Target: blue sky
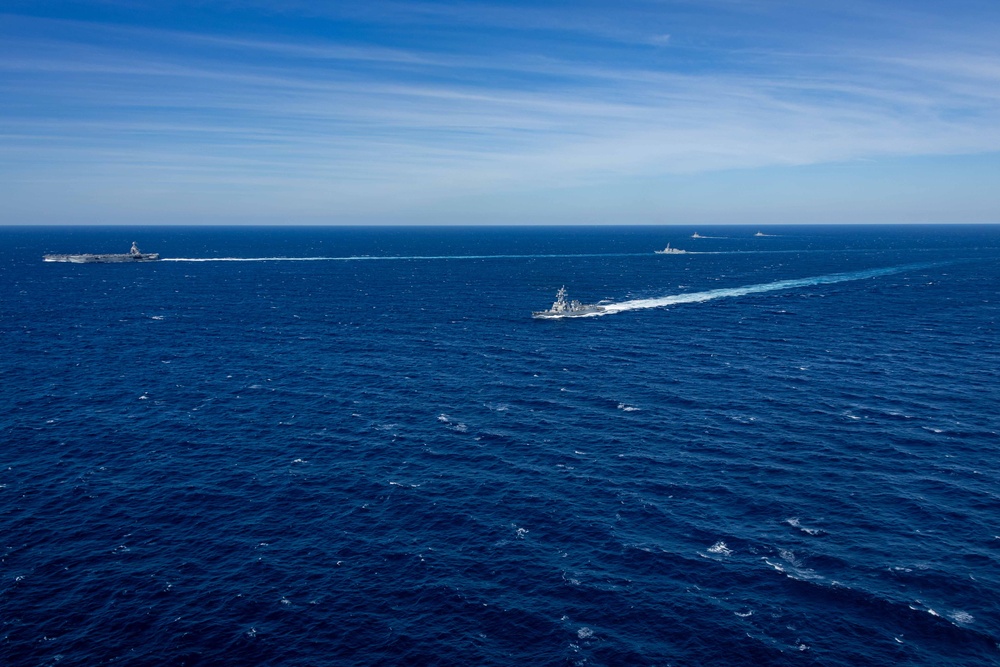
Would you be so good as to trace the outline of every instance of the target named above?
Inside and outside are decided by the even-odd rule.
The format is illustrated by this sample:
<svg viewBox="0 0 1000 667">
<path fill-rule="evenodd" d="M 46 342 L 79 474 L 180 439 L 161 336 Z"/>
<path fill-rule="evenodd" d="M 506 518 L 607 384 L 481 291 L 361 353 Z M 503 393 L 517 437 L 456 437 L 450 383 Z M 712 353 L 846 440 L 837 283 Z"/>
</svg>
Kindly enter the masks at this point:
<svg viewBox="0 0 1000 667">
<path fill-rule="evenodd" d="M 975 0 L 888 2 L 841 0 L 835 3 L 782 0 L 447 2 L 256 0 L 165 2 L 122 0 L 63 2 L 4 0 L 0 13 L 0 224 L 616 224 L 1000 222 L 1000 2 Z"/>
</svg>

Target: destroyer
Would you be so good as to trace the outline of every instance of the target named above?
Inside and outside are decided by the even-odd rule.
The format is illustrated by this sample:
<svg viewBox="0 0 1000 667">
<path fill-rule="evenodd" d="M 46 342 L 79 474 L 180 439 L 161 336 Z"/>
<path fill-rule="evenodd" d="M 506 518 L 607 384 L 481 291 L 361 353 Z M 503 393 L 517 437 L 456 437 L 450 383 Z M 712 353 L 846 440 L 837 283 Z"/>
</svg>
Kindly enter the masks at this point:
<svg viewBox="0 0 1000 667">
<path fill-rule="evenodd" d="M 576 300 L 570 301 L 566 300 L 567 292 L 564 286 L 558 290 L 555 301 L 550 309 L 545 311 L 536 311 L 532 313 L 532 317 L 540 319 L 550 319 L 570 317 L 579 317 L 604 312 L 605 308 L 603 306 L 592 304 L 583 304 Z"/>
<path fill-rule="evenodd" d="M 687 251 L 680 249 L 671 247 L 669 243 L 663 250 L 659 250 L 653 251 L 657 254 L 687 254 Z"/>
<path fill-rule="evenodd" d="M 114 263 L 159 261 L 159 253 L 142 253 L 134 241 L 130 250 L 127 254 L 49 254 L 43 256 L 43 261 L 50 262 L 93 263 Z"/>
</svg>

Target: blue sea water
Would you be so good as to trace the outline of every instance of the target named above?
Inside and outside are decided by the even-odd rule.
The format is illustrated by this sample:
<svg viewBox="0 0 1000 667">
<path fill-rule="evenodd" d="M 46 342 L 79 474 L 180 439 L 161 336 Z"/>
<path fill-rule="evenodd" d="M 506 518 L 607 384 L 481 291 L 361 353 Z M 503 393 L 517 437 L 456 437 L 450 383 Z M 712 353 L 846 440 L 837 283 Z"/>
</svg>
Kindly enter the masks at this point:
<svg viewBox="0 0 1000 667">
<path fill-rule="evenodd" d="M 57 228 L 0 230 L 0 663 L 7 665 L 1000 665 L 1000 226 L 804 227 L 734 227 L 686 228 Z M 42 253 L 125 252 L 132 241 L 165 259 L 155 264 L 43 264 Z M 600 317 L 533 321 L 563 284 L 573 298 L 607 307 Z M 689 255 L 655 255 L 668 241 Z"/>
</svg>

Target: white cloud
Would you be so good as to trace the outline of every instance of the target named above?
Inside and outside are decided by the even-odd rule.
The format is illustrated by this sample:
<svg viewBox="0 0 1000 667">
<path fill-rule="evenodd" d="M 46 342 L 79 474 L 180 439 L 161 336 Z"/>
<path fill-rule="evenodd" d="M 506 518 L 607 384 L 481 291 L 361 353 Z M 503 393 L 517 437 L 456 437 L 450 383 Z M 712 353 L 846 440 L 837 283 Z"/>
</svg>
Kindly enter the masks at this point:
<svg viewBox="0 0 1000 667">
<path fill-rule="evenodd" d="M 626 56 L 572 59 L 567 51 L 488 54 L 196 35 L 147 29 L 99 28 L 117 35 L 107 40 L 12 37 L 0 51 L 0 94 L 9 102 L 1 114 L 0 168 L 8 185 L 50 174 L 49 178 L 114 183 L 159 183 L 174 191 L 248 186 L 283 195 L 279 203 L 307 200 L 317 211 L 332 202 L 357 213 L 451 198 L 456 191 L 479 194 L 579 187 L 632 178 L 787 165 L 807 165 L 895 156 L 940 155 L 1000 151 L 1000 60 L 980 45 L 974 50 L 927 48 L 918 43 L 896 44 L 892 50 L 853 53 L 764 50 L 711 67 L 683 68 L 668 60 L 660 67 Z"/>
</svg>

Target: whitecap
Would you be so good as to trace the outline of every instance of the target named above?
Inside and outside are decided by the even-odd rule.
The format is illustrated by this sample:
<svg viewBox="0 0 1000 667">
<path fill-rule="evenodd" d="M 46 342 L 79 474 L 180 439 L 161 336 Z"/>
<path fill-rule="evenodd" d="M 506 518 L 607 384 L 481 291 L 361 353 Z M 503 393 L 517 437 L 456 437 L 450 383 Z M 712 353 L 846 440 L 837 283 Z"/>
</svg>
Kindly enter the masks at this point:
<svg viewBox="0 0 1000 667">
<path fill-rule="evenodd" d="M 580 586 L 581 584 L 580 580 L 576 578 L 572 577 L 567 577 L 566 573 L 564 570 L 562 573 L 562 579 L 571 585 L 576 586 Z"/>
<path fill-rule="evenodd" d="M 794 552 L 790 550 L 780 549 L 779 554 L 783 560 L 796 567 L 800 567 L 800 562 L 796 558 Z"/>
<path fill-rule="evenodd" d="M 577 632 L 577 637 L 582 639 L 588 638 L 593 636 L 593 630 L 585 626 L 580 628 Z"/>
<path fill-rule="evenodd" d="M 715 543 L 707 549 L 711 553 L 713 553 L 728 556 L 732 555 L 735 552 L 727 546 L 725 542 L 720 540 Z"/>
<path fill-rule="evenodd" d="M 805 527 L 801 523 L 798 517 L 793 517 L 785 520 L 785 522 L 791 526 L 809 535 L 816 536 L 826 535 L 825 531 L 820 529 Z"/>
<path fill-rule="evenodd" d="M 948 614 L 948 618 L 959 624 L 970 624 L 974 622 L 974 617 L 966 611 L 957 610 Z"/>
<path fill-rule="evenodd" d="M 800 562 L 795 558 L 795 554 L 787 550 L 782 550 L 778 552 L 781 556 L 788 564 L 788 567 L 779 563 L 773 563 L 765 557 L 763 561 L 789 578 L 798 581 L 814 581 L 823 580 L 824 578 L 808 568 L 804 568 Z"/>
<path fill-rule="evenodd" d="M 626 412 L 639 411 L 640 408 L 633 406 L 628 405 L 624 403 L 619 403 L 617 408 Z"/>
</svg>

